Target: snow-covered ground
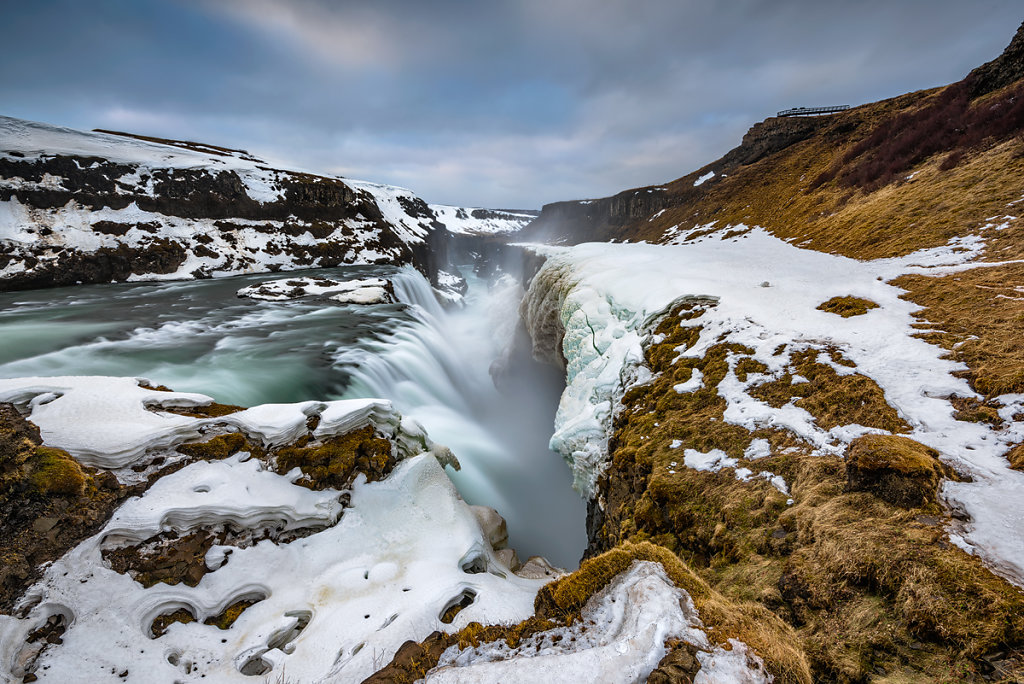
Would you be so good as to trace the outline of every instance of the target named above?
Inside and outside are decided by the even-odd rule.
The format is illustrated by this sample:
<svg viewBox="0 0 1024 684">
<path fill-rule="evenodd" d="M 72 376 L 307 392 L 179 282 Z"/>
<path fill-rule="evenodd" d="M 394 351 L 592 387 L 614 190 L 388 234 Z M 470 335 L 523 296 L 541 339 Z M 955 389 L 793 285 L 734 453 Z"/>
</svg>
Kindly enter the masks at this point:
<svg viewBox="0 0 1024 684">
<path fill-rule="evenodd" d="M 473 235 L 504 234 L 516 232 L 527 225 L 536 218 L 536 214 L 516 212 L 512 211 L 457 207 L 445 205 L 434 204 L 429 207 L 449 231 L 456 234 Z"/>
<path fill-rule="evenodd" d="M 914 337 L 914 304 L 899 298 L 903 291 L 887 282 L 904 273 L 943 273 L 967 267 L 983 246 L 982 237 L 956 239 L 947 247 L 925 250 L 900 258 L 864 262 L 796 247 L 757 228 L 723 242 L 721 235 L 747 226 L 727 226 L 703 239 L 671 245 L 623 244 L 584 244 L 569 248 L 533 246 L 549 258 L 531 285 L 530 297 L 556 307 L 565 332 L 562 350 L 567 361 L 567 387 L 562 397 L 551 444 L 573 465 L 577 489 L 593 497 L 598 476 L 606 464 L 608 432 L 612 415 L 626 386 L 649 379 L 640 347 L 653 319 L 682 295 L 704 296 L 710 302 L 702 316 L 682 324 L 703 327 L 697 345 L 679 354 L 699 358 L 716 342 L 736 342 L 754 349 L 753 357 L 768 367 L 767 376 L 780 374 L 795 350 L 836 346 L 857 368 L 835 365 L 826 353 L 818 358 L 842 373 L 866 374 L 882 388 L 887 400 L 913 429 L 909 436 L 940 451 L 943 459 L 971 476 L 973 482 L 946 482 L 943 491 L 946 501 L 969 514 L 969 521 L 949 532 L 952 540 L 1019 585 L 1024 580 L 1024 474 L 1011 469 L 1003 453 L 1024 439 L 1024 423 L 1011 419 L 1024 409 L 1024 396 L 1001 396 L 1006 428 L 954 420 L 950 396 L 976 397 L 966 382 L 952 374 L 963 367 L 943 357 L 946 351 Z M 842 455 L 853 438 L 877 430 L 856 424 L 823 430 L 808 412 L 790 404 L 777 409 L 751 396 L 746 389 L 768 378 L 754 373 L 741 382 L 731 370 L 717 390 L 728 404 L 724 420 L 747 428 L 770 427 L 789 430 L 822 452 Z M 816 309 L 831 297 L 849 295 L 869 299 L 881 305 L 863 315 L 844 318 Z M 677 387 L 680 392 L 696 388 L 697 379 Z M 686 458 L 703 464 L 707 459 L 695 452 Z M 787 353 L 773 354 L 783 344 Z"/>
<path fill-rule="evenodd" d="M 368 484 L 361 475 L 350 492 L 313 491 L 295 484 L 300 471 L 278 474 L 245 452 L 221 461 L 194 463 L 157 481 L 146 493 L 125 503 L 102 530 L 50 565 L 19 603 L 20 617 L 0 616 L 0 681 L 19 681 L 29 665 L 41 682 L 253 681 L 250 675 L 268 673 L 285 681 L 359 681 L 386 664 L 403 641 L 424 638 L 436 629 L 457 630 L 471 621 L 514 622 L 530 616 L 535 593 L 547 579 L 529 579 L 512 574 L 495 553 L 476 511 L 461 500 L 441 464 L 453 462 L 446 448 L 431 444 L 417 424 L 399 417 L 385 401 L 357 400 L 259 406 L 214 420 L 161 413 L 160 408 L 204 403 L 204 397 L 142 388 L 134 378 L 32 378 L 1 381 L 0 401 L 12 401 L 31 410 L 30 419 L 41 427 L 46 443 L 65 448 L 84 461 L 107 466 L 108 452 L 125 454 L 124 443 L 133 442 L 132 459 L 117 459 L 117 464 L 142 464 L 199 435 L 238 429 L 265 444 L 283 444 L 308 431 L 309 416 L 320 418 L 311 436 L 321 439 L 369 424 L 391 440 L 400 463 L 385 480 Z M 196 586 L 156 584 L 148 588 L 112 568 L 102 552 L 142 542 L 161 532 L 179 536 L 204 530 L 232 530 L 229 540 L 214 545 L 206 555 L 207 572 Z M 67 628 L 60 644 L 40 649 L 46 641 L 26 642 L 29 634 L 58 614 Z M 203 622 L 239 600 L 254 601 L 227 630 Z M 196 621 L 171 624 L 160 637 L 151 632 L 154 619 L 182 608 Z M 439 619 L 449 607 L 468 597 L 472 601 L 448 624 Z"/>
</svg>

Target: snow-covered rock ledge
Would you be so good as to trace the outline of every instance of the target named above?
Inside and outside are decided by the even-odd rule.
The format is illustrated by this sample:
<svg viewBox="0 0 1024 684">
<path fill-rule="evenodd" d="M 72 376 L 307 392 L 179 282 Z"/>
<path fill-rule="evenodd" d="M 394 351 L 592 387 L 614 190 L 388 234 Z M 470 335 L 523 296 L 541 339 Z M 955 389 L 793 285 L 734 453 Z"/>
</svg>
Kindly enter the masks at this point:
<svg viewBox="0 0 1024 684">
<path fill-rule="evenodd" d="M 340 281 L 327 278 L 300 277 L 273 280 L 241 288 L 236 294 L 240 297 L 266 301 L 285 301 L 310 297 L 326 298 L 342 304 L 374 304 L 391 303 L 395 301 L 393 286 L 386 279 L 374 278 Z"/>
<path fill-rule="evenodd" d="M 425 202 L 407 189 L 310 172 L 299 168 L 276 168 L 246 152 L 207 145 L 105 132 L 88 132 L 0 116 L 0 289 L 23 289 L 117 281 L 187 279 L 354 264 L 412 264 L 433 280 L 444 256 L 449 233 Z"/>
</svg>

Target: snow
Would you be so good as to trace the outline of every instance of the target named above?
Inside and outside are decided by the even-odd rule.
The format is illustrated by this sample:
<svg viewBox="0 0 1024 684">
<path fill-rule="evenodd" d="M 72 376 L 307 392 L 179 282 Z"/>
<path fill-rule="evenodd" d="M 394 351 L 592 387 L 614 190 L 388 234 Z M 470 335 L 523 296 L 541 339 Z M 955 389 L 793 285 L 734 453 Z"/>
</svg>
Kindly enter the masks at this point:
<svg viewBox="0 0 1024 684">
<path fill-rule="evenodd" d="M 766 440 L 761 438 L 755 438 L 748 446 L 744 453 L 744 458 L 748 460 L 755 460 L 767 457 L 771 455 L 770 443 Z"/>
<path fill-rule="evenodd" d="M 701 452 L 691 449 L 684 450 L 684 462 L 687 467 L 697 470 L 712 472 L 716 472 L 726 467 L 735 467 L 738 463 L 737 459 L 728 457 L 726 453 L 718 449 L 714 449 L 708 453 Z"/>
<path fill-rule="evenodd" d="M 710 180 L 716 176 L 715 171 L 709 171 L 709 172 L 701 176 L 696 180 L 694 181 L 693 186 L 697 187 Z"/>
<path fill-rule="evenodd" d="M 561 681 L 570 673 L 573 681 L 590 681 L 611 684 L 644 681 L 666 653 L 665 639 L 678 638 L 699 648 L 698 657 L 702 667 L 695 681 L 706 683 L 760 684 L 772 681 L 762 662 L 739 641 L 730 640 L 731 650 L 712 645 L 689 595 L 671 582 L 660 565 L 647 561 L 638 561 L 589 600 L 581 612 L 582 619 L 573 625 L 540 632 L 525 639 L 514 650 L 504 641 L 482 644 L 478 647 L 462 650 L 452 647 L 443 653 L 436 668 L 425 676 L 425 684 L 445 684 L 491 682 L 546 683 Z"/>
<path fill-rule="evenodd" d="M 418 423 L 402 419 L 385 400 L 365 399 L 261 405 L 219 418 L 201 419 L 160 412 L 161 408 L 207 404 L 205 395 L 148 390 L 136 378 L 60 377 L 0 380 L 0 401 L 12 401 L 27 411 L 49 445 L 67 449 L 84 462 L 104 467 L 131 465 L 150 455 L 164 455 L 185 440 L 238 430 L 267 446 L 284 445 L 310 432 L 309 418 L 320 418 L 311 436 L 319 441 L 370 424 L 391 442 L 399 463 L 387 479 L 369 484 L 360 475 L 350 492 L 316 491 L 294 484 L 302 472 L 276 473 L 245 452 L 220 461 L 199 461 L 158 479 L 143 495 L 126 501 L 98 533 L 46 567 L 42 578 L 28 590 L 12 616 L 0 615 L 0 682 L 10 673 L 20 681 L 28 666 L 42 682 L 252 681 L 254 672 L 272 667 L 270 678 L 284 676 L 290 681 L 359 681 L 381 667 L 407 639 L 421 640 L 436 630 L 456 631 L 470 622 L 516 622 L 532 615 L 535 592 L 548 580 L 515 576 L 494 552 L 474 510 L 460 498 L 442 466 L 456 463 L 447 448 L 432 443 Z M 170 539 L 202 531 L 224 534 L 205 556 L 207 572 L 195 587 L 158 583 L 148 588 L 111 568 L 102 552 L 151 542 L 159 533 Z M 68 626 L 59 645 L 27 644 L 27 635 L 58 613 Z M 242 599 L 256 600 L 227 631 L 202 622 Z M 197 622 L 173 624 L 156 640 L 150 632 L 154 618 L 178 609 L 188 610 Z M 449 625 L 439 621 L 446 609 L 469 591 L 475 598 Z"/>
<path fill-rule="evenodd" d="M 26 635 L 53 614 L 62 613 L 70 623 L 61 645 L 48 648 L 38 659 L 35 672 L 41 682 L 254 681 L 242 668 L 273 666 L 269 678 L 284 676 L 287 681 L 360 681 L 387 662 L 406 639 L 421 640 L 435 630 L 455 631 L 472 621 L 490 623 L 522 620 L 532 613 L 534 594 L 545 581 L 521 578 L 508 571 L 493 552 L 470 507 L 461 500 L 436 459 L 424 453 L 401 463 L 385 481 L 355 484 L 350 506 L 343 511 L 336 491 L 312 492 L 240 455 L 216 463 L 198 462 L 160 480 L 149 492 L 123 506 L 103 530 L 48 567 L 41 581 L 30 589 L 21 606 L 30 607 L 24 619 L 0 615 L 0 656 L 6 664 L 23 660 Z M 156 530 L 189 530 L 227 524 L 248 529 L 311 527 L 312 534 L 285 542 L 262 541 L 212 549 L 206 560 L 210 570 L 196 586 L 156 584 L 148 589 L 107 567 L 100 551 L 144 538 Z M 242 598 L 258 598 L 227 631 L 201 622 Z M 154 617 L 181 607 L 199 619 L 189 624 L 173 624 L 155 641 L 148 632 Z M 475 593 L 475 601 L 446 625 L 439 619 L 449 604 L 467 591 Z M 461 568 L 475 557 L 489 569 L 472 575 Z"/>
<path fill-rule="evenodd" d="M 451 458 L 446 448 L 431 443 L 417 424 L 403 422 L 387 401 L 373 399 L 299 402 L 294 404 L 266 404 L 216 418 L 196 418 L 165 412 L 160 408 L 204 406 L 214 401 L 206 395 L 152 390 L 140 385 L 141 379 L 93 376 L 0 379 L 0 401 L 30 408 L 29 419 L 38 426 L 45 444 L 66 450 L 85 465 L 113 470 L 123 482 L 131 479 L 131 466 L 144 465 L 160 452 L 168 452 L 178 445 L 216 431 L 241 431 L 268 446 L 286 444 L 306 433 L 308 420 L 316 415 L 321 419 L 313 435 L 323 439 L 370 423 L 396 442 L 401 456 L 432 449 L 443 459 Z"/>
<path fill-rule="evenodd" d="M 971 261 L 985 247 L 979 236 L 956 237 L 949 244 L 900 257 L 866 262 L 800 248 L 755 227 L 733 241 L 722 242 L 723 232 L 748 226 L 725 226 L 703 238 L 674 245 L 584 244 L 573 247 L 532 246 L 548 259 L 531 284 L 531 295 L 551 299 L 565 332 L 561 348 L 567 361 L 567 386 L 560 402 L 551 444 L 573 467 L 576 487 L 588 497 L 594 496 L 596 480 L 606 465 L 606 445 L 613 412 L 623 392 L 639 377 L 644 336 L 650 334 L 650 323 L 683 296 L 702 296 L 703 316 L 682 324 L 702 327 L 695 347 L 679 352 L 686 357 L 701 357 L 716 342 L 740 343 L 754 350 L 753 358 L 768 367 L 766 375 L 752 374 L 740 382 L 733 370 L 738 357 L 729 356 L 730 369 L 717 391 L 728 402 L 724 420 L 753 430 L 762 427 L 789 430 L 822 453 L 843 454 L 852 438 L 880 431 L 853 424 L 825 431 L 808 412 L 789 404 L 776 409 L 748 394 L 749 386 L 781 374 L 794 350 L 819 349 L 819 358 L 843 373 L 861 373 L 878 383 L 888 401 L 911 427 L 910 437 L 938 450 L 944 460 L 971 476 L 972 482 L 945 482 L 944 499 L 971 517 L 951 532 L 953 541 L 983 558 L 989 566 L 1018 584 L 1024 584 L 1024 537 L 1014 532 L 1024 527 L 1024 474 L 1010 469 L 1003 453 L 1024 439 L 1024 424 L 1015 421 L 1005 428 L 954 420 L 949 396 L 976 396 L 965 381 L 952 374 L 963 366 L 944 357 L 946 351 L 914 337 L 914 304 L 899 298 L 903 291 L 887 282 L 904 273 L 945 274 L 973 267 Z M 833 295 L 863 297 L 880 305 L 866 314 L 845 319 L 816 309 Z M 836 347 L 856 368 L 835 364 L 824 350 Z M 779 345 L 788 345 L 786 353 L 774 355 Z"/>
<path fill-rule="evenodd" d="M 695 392 L 703 386 L 703 373 L 698 369 L 694 368 L 689 379 L 683 383 L 679 383 L 673 386 L 674 391 L 681 394 Z"/>
<path fill-rule="evenodd" d="M 429 207 L 451 233 L 466 235 L 506 234 L 518 231 L 536 218 L 535 214 L 467 207 L 456 207 L 447 205 L 433 204 Z"/>
<path fill-rule="evenodd" d="M 394 298 L 386 290 L 387 280 L 375 278 L 340 281 L 327 278 L 318 278 L 304 277 L 273 280 L 248 286 L 237 291 L 237 296 L 267 301 L 284 301 L 307 297 L 327 297 L 340 303 L 361 304 L 376 304 L 393 302 Z"/>
<path fill-rule="evenodd" d="M 426 209 L 425 203 L 409 189 L 365 181 L 345 179 L 346 184 L 370 194 L 380 209 L 385 221 L 391 224 L 398 236 L 405 242 L 413 244 L 423 242 L 432 229 L 432 218 L 429 214 L 422 216 L 410 215 L 405 207 L 419 202 Z"/>
</svg>

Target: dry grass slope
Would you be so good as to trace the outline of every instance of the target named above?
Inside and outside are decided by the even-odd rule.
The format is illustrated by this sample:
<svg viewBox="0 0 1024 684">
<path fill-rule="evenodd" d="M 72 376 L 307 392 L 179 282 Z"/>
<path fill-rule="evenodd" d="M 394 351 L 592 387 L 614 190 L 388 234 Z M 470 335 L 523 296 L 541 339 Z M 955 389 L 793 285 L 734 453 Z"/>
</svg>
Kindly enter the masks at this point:
<svg viewBox="0 0 1024 684">
<path fill-rule="evenodd" d="M 813 455 L 810 447 L 786 433 L 760 429 L 753 433 L 722 421 L 724 405 L 715 388 L 724 375 L 724 350 L 712 348 L 703 359 L 676 358 L 675 348 L 693 338 L 693 328 L 679 328 L 680 312 L 673 312 L 656 329 L 668 337 L 647 349 L 647 360 L 657 379 L 627 394 L 610 444 L 612 465 L 600 484 L 605 508 L 596 530 L 595 551 L 648 540 L 672 550 L 711 588 L 733 601 L 759 603 L 789 623 L 817 681 L 982 681 L 986 675 L 1000 679 L 998 667 L 1020 676 L 1024 671 L 1023 593 L 985 569 L 979 561 L 947 543 L 943 527 L 949 518 L 933 497 L 940 478 L 951 475 L 924 446 L 900 436 L 866 440 L 855 448 L 865 469 L 896 473 L 913 492 L 932 492 L 899 506 L 883 498 L 891 484 L 851 492 L 850 470 L 841 458 Z M 800 401 L 819 395 L 828 397 L 816 417 L 822 425 L 855 423 L 874 416 L 875 424 L 893 432 L 904 427 L 875 384 L 862 376 L 837 376 L 830 367 L 814 368 L 817 351 L 794 352 L 789 376 L 798 372 L 812 379 L 809 383 L 766 382 L 765 400 L 780 400 L 810 384 L 811 392 Z M 764 481 L 738 481 L 730 468 L 714 474 L 671 465 L 683 455 L 669 443 L 680 438 L 683 448 L 722 449 L 756 472 L 763 469 L 785 476 L 795 504 Z M 691 365 L 703 369 L 705 387 L 691 394 L 676 394 L 671 387 L 689 377 Z M 743 451 L 755 436 L 770 441 L 772 456 L 753 462 L 743 460 Z"/>
</svg>

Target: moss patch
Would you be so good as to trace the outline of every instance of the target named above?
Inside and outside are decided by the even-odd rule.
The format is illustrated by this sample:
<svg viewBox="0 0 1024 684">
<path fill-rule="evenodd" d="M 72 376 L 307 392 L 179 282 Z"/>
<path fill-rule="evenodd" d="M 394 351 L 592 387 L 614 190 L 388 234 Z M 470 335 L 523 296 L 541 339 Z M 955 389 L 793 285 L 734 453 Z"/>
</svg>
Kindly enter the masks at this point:
<svg viewBox="0 0 1024 684">
<path fill-rule="evenodd" d="M 845 318 L 866 314 L 868 310 L 878 308 L 878 304 L 870 300 L 851 296 L 836 296 L 820 304 L 816 309 L 838 315 Z"/>
<path fill-rule="evenodd" d="M 44 496 L 58 495 L 76 497 L 84 491 L 86 476 L 81 467 L 67 452 L 49 447 L 36 447 L 31 458 L 27 460 L 26 465 L 30 472 L 29 480 L 34 490 Z"/>
<path fill-rule="evenodd" d="M 195 622 L 196 618 L 188 609 L 180 608 L 173 611 L 157 616 L 154 620 L 150 628 L 151 636 L 155 639 L 164 635 L 169 627 L 175 623 L 179 623 L 186 624 Z"/>
<path fill-rule="evenodd" d="M 215 437 L 205 442 L 184 444 L 177 447 L 178 452 L 198 460 L 218 460 L 226 458 L 241 451 L 247 451 L 258 457 L 262 456 L 262 449 L 252 446 L 241 433 L 230 433 Z"/>
<path fill-rule="evenodd" d="M 214 626 L 221 630 L 225 630 L 231 627 L 237 620 L 243 612 L 263 599 L 254 598 L 240 600 L 233 603 L 226 607 L 222 612 L 217 615 L 209 617 L 204 620 L 204 624 Z"/>
<path fill-rule="evenodd" d="M 391 441 L 376 435 L 374 426 L 367 426 L 341 436 L 332 438 L 321 444 L 309 446 L 302 444 L 281 449 L 276 454 L 279 472 L 283 473 L 299 466 L 304 476 L 296 483 L 313 489 L 323 489 L 327 488 L 344 489 L 350 487 L 357 474 L 364 473 L 370 482 L 382 479 L 391 472 L 397 462 L 393 455 Z"/>
</svg>

